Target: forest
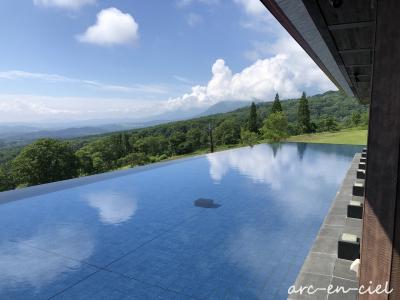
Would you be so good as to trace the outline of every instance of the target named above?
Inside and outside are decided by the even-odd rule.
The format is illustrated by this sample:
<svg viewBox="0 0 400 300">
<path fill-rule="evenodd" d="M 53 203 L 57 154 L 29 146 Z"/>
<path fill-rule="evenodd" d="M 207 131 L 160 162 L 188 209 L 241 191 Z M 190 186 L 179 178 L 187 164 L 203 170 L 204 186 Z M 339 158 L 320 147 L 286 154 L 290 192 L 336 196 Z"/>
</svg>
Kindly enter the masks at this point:
<svg viewBox="0 0 400 300">
<path fill-rule="evenodd" d="M 278 93 L 273 101 L 267 102 L 254 101 L 251 105 L 231 112 L 206 116 L 188 120 L 172 122 L 145 128 L 66 140 L 40 139 L 24 147 L 20 147 L 0 149 L 0 191 L 57 181 L 151 163 L 190 154 L 203 153 L 238 145 L 252 145 L 262 142 L 279 142 L 291 136 L 307 133 L 334 131 L 346 128 L 366 128 L 368 123 L 368 105 L 361 105 L 358 101 L 339 92 L 328 92 L 307 98 L 304 92 L 299 99 L 280 100 Z"/>
</svg>

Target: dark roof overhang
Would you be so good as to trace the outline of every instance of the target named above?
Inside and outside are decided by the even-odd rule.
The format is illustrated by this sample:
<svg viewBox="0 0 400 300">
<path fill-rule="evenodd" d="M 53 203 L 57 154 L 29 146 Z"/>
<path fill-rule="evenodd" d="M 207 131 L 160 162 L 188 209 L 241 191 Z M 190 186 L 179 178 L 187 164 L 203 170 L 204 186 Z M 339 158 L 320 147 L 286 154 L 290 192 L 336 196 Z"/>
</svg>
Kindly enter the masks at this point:
<svg viewBox="0 0 400 300">
<path fill-rule="evenodd" d="M 370 102 L 372 71 L 373 67 L 374 41 L 375 31 L 375 0 L 261 0 L 268 9 L 332 81 L 337 87 L 349 95 L 356 96 L 361 102 L 366 103 Z"/>
</svg>

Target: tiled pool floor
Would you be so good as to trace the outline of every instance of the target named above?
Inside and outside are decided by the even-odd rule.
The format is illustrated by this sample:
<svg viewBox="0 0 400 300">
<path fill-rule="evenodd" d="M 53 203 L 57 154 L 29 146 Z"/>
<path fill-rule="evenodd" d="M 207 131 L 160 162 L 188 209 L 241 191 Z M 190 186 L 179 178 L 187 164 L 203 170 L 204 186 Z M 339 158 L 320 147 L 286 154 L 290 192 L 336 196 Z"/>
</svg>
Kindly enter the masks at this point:
<svg viewBox="0 0 400 300">
<path fill-rule="evenodd" d="M 137 173 L 32 197 L 0 205 L 0 258 L 0 299 L 286 299 L 288 287 L 293 284 L 339 186 L 358 147 L 325 145 L 285 144 L 279 147 L 265 145 L 222 152 L 179 162 L 160 168 L 145 170 Z M 194 202 L 198 198 L 212 199 L 221 206 L 214 208 L 195 207 Z"/>
</svg>

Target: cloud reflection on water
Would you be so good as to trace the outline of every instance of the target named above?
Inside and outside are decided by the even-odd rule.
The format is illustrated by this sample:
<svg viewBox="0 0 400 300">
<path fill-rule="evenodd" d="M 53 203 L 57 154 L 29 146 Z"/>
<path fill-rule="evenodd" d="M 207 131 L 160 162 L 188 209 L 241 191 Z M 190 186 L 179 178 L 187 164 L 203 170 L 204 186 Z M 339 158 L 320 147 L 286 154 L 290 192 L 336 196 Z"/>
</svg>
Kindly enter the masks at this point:
<svg viewBox="0 0 400 300">
<path fill-rule="evenodd" d="M 83 197 L 91 207 L 95 208 L 98 212 L 101 222 L 105 224 L 114 224 L 112 225 L 120 224 L 129 220 L 135 213 L 137 209 L 137 200 L 131 196 L 127 196 L 127 195 L 110 191 L 102 191 L 100 192 L 96 192 L 90 193 L 83 195 Z"/>
<path fill-rule="evenodd" d="M 0 245 L 0 289 L 6 288 L 7 289 L 28 285 L 33 287 L 39 289 L 58 279 L 61 274 L 75 270 L 80 268 L 81 262 L 91 256 L 94 250 L 94 241 L 85 229 L 74 225 L 50 226 L 44 231 L 29 238 L 17 240 L 13 242 L 2 242 Z M 63 255 L 52 255 L 55 253 L 63 253 Z M 74 259 L 68 259 L 65 257 L 73 257 Z"/>
<path fill-rule="evenodd" d="M 294 143 L 293 145 L 284 145 L 278 149 L 273 148 L 269 145 L 261 145 L 250 148 L 246 148 L 206 155 L 210 165 L 209 173 L 215 184 L 220 183 L 229 170 L 236 170 L 242 175 L 249 178 L 256 183 L 263 183 L 271 187 L 272 190 L 288 192 L 288 187 L 294 191 L 296 188 L 309 189 L 313 190 L 314 183 L 340 183 L 343 177 L 342 172 L 335 172 L 332 170 L 345 168 L 348 163 L 348 159 L 344 157 L 341 160 L 339 155 L 332 153 L 319 153 L 315 157 L 311 155 L 303 158 L 305 150 L 303 148 L 300 156 L 298 152 L 299 150 Z"/>
<path fill-rule="evenodd" d="M 284 144 L 280 147 L 273 147 L 269 145 L 259 145 L 252 148 L 243 148 L 232 151 L 227 151 L 207 155 L 210 176 L 215 184 L 233 184 L 229 177 L 233 170 L 255 183 L 265 187 L 265 196 L 257 197 L 250 195 L 248 201 L 263 201 L 259 206 L 260 215 L 266 209 L 265 218 L 271 218 L 275 221 L 268 225 L 249 219 L 249 221 L 242 225 L 228 242 L 228 249 L 227 254 L 230 260 L 248 273 L 251 278 L 258 284 L 266 283 L 270 270 L 278 270 L 277 261 L 271 261 L 271 254 L 276 251 L 286 252 L 291 243 L 281 237 L 288 231 L 295 232 L 301 223 L 310 226 L 321 219 L 329 207 L 329 202 L 333 197 L 337 188 L 341 183 L 352 157 L 335 146 Z M 283 258 L 291 262 L 292 257 Z"/>
</svg>

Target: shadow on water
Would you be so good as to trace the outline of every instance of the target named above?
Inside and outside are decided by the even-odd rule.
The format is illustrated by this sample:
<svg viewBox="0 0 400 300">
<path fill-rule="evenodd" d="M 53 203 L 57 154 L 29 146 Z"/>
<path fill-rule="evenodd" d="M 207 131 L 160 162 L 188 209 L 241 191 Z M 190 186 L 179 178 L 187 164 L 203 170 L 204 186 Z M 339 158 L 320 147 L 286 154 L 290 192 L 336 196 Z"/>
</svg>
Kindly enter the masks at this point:
<svg viewBox="0 0 400 300">
<path fill-rule="evenodd" d="M 214 200 L 210 199 L 198 198 L 200 199 L 198 199 L 194 201 L 194 205 L 197 207 L 208 208 L 217 208 L 221 206 L 220 204 L 214 203 Z"/>
</svg>

